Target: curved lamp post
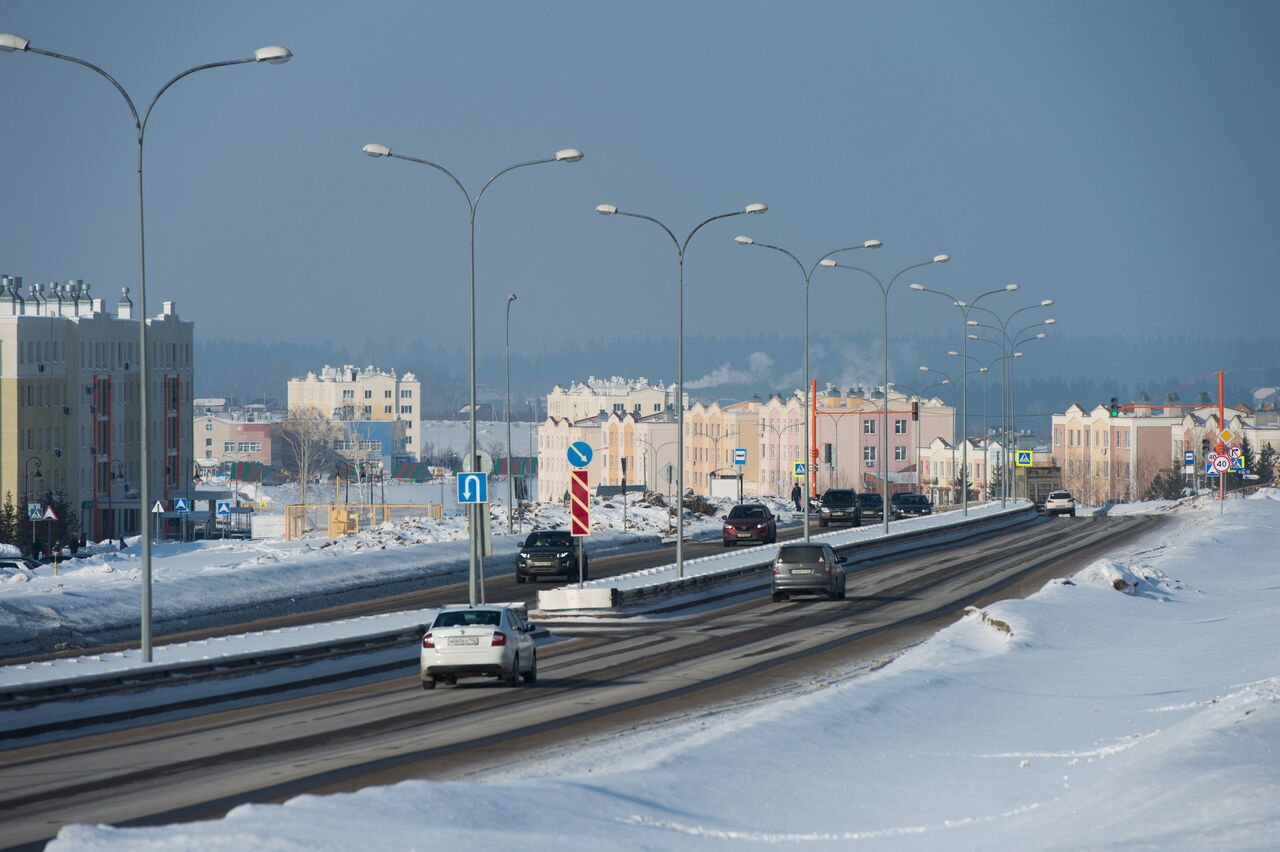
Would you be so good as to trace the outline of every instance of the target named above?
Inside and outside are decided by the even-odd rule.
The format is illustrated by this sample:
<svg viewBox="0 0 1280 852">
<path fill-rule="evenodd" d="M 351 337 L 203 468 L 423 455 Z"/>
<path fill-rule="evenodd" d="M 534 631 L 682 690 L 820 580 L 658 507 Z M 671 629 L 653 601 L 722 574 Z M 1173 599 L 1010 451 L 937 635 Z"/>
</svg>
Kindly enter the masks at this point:
<svg viewBox="0 0 1280 852">
<path fill-rule="evenodd" d="M 559 162 L 579 162 L 584 156 L 580 150 L 571 148 L 559 150 L 551 157 L 513 164 L 500 170 L 490 178 L 473 198 L 464 185 L 454 173 L 437 163 L 421 158 L 395 153 L 386 145 L 371 143 L 363 146 L 362 153 L 374 158 L 392 158 L 433 168 L 449 177 L 462 193 L 468 206 L 470 239 L 470 415 L 469 425 L 470 447 L 467 454 L 466 471 L 478 469 L 477 456 L 478 449 L 476 409 L 476 299 L 475 230 L 477 208 L 486 190 L 502 175 L 522 167 Z M 483 591 L 483 556 L 479 546 L 480 504 L 471 504 L 468 509 L 470 533 L 469 564 L 469 602 L 473 607 L 482 599 Z M 477 567 L 479 567 L 479 581 L 478 585 Z"/>
<path fill-rule="evenodd" d="M 677 439 L 678 443 L 676 560 L 677 578 L 683 578 L 683 510 L 684 488 L 684 410 L 683 377 L 683 330 L 684 326 L 683 307 L 683 269 L 686 250 L 694 235 L 707 224 L 722 219 L 749 214 L 761 214 L 767 211 L 767 206 L 761 203 L 751 203 L 741 210 L 714 215 L 704 220 L 690 231 L 683 241 L 679 240 L 667 225 L 655 218 L 644 214 L 625 211 L 612 204 L 598 204 L 595 209 L 600 215 L 620 215 L 644 220 L 652 223 L 662 229 L 672 241 L 676 249 L 678 273 L 677 413 Z"/>
<path fill-rule="evenodd" d="M 810 372 L 809 365 L 810 345 L 809 340 L 810 322 L 809 299 L 811 278 L 818 266 L 835 254 L 860 249 L 877 249 L 883 245 L 880 240 L 870 239 L 859 245 L 836 249 L 828 252 L 808 268 L 791 252 L 781 247 L 757 242 L 748 236 L 740 235 L 735 238 L 736 243 L 747 246 L 755 246 L 780 252 L 790 258 L 799 268 L 804 279 L 804 325 L 803 384 L 804 420 L 807 424 L 810 414 Z M 803 489 L 805 497 L 803 515 L 803 538 L 807 543 L 810 539 L 810 501 L 812 494 L 812 471 L 813 461 L 811 457 L 810 430 L 806 427 L 803 438 L 803 460 L 805 464 L 805 472 Z"/>
<path fill-rule="evenodd" d="M 139 485 L 140 509 L 142 596 L 141 619 L 141 650 L 143 662 L 152 662 L 151 613 L 151 556 L 149 498 L 149 474 L 150 464 L 148 394 L 148 352 L 144 199 L 143 190 L 143 157 L 145 133 L 152 110 L 162 95 L 178 81 L 199 71 L 249 63 L 283 64 L 292 58 L 292 53 L 284 47 L 270 46 L 260 48 L 250 57 L 207 63 L 192 67 L 174 76 L 160 88 L 140 114 L 132 98 L 119 82 L 99 66 L 79 58 L 33 47 L 26 38 L 10 34 L 0 34 L 0 51 L 33 53 L 77 64 L 93 71 L 105 79 L 120 93 L 129 109 L 135 125 L 137 152 L 137 185 L 139 253 L 139 391 L 140 424 L 139 433 L 141 477 Z"/>
<path fill-rule="evenodd" d="M 39 484 L 38 480 L 43 479 L 41 471 L 42 463 L 40 458 L 36 456 L 29 456 L 24 464 L 24 479 L 27 502 L 31 502 L 31 498 L 34 493 L 38 497 Z M 31 547 L 34 552 L 35 538 L 35 522 L 29 518 L 29 523 L 31 527 Z M 35 493 L 31 488 L 31 479 L 37 480 Z M 35 465 L 35 469 L 34 478 L 30 473 L 30 468 L 33 461 Z"/>
<path fill-rule="evenodd" d="M 882 481 L 882 533 L 888 534 L 889 516 L 888 509 L 890 502 L 887 473 L 888 439 L 889 372 L 888 351 L 888 297 L 895 282 L 908 271 L 934 264 L 949 262 L 950 257 L 945 254 L 938 254 L 929 261 L 909 265 L 895 274 L 886 285 L 873 273 L 863 268 L 839 265 L 834 259 L 828 258 L 821 261 L 819 265 L 828 268 L 840 268 L 862 273 L 870 277 L 880 288 L 883 299 L 883 350 L 884 380 L 882 404 L 881 448 L 880 474 Z"/>
<path fill-rule="evenodd" d="M 506 319 L 504 343 L 505 381 L 505 413 L 507 437 L 507 484 L 508 496 L 507 505 L 509 534 L 514 532 L 514 514 L 511 423 L 510 380 L 509 338 L 511 306 L 513 302 L 517 301 L 517 294 L 509 293 L 506 298 Z"/>
</svg>

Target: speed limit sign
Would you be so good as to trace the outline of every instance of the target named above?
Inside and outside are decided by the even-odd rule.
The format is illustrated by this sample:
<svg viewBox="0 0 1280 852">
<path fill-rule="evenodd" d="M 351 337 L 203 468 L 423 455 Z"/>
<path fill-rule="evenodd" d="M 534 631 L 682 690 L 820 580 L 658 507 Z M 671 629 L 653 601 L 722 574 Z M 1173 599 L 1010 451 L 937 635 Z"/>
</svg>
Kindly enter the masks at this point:
<svg viewBox="0 0 1280 852">
<path fill-rule="evenodd" d="M 1220 473 L 1228 471 L 1230 467 L 1230 460 L 1224 456 L 1218 456 L 1213 462 L 1214 469 Z"/>
</svg>

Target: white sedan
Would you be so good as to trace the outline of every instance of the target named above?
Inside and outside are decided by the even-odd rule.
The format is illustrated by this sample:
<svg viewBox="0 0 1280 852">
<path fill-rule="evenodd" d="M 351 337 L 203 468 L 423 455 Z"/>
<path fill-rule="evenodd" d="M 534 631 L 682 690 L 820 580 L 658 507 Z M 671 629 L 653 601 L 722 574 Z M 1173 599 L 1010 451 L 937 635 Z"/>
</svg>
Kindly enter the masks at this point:
<svg viewBox="0 0 1280 852">
<path fill-rule="evenodd" d="M 440 680 L 453 685 L 459 677 L 495 677 L 512 686 L 522 677 L 526 683 L 535 683 L 537 676 L 537 655 L 532 636 L 535 626 L 524 621 L 518 610 L 507 606 L 477 606 L 473 607 L 452 607 L 441 610 L 423 637 L 420 653 L 420 676 L 423 689 L 433 689 Z"/>
<path fill-rule="evenodd" d="M 1043 512 L 1047 515 L 1056 515 L 1069 514 L 1074 517 L 1076 513 L 1076 507 L 1075 500 L 1069 491 L 1052 491 L 1044 502 Z"/>
</svg>

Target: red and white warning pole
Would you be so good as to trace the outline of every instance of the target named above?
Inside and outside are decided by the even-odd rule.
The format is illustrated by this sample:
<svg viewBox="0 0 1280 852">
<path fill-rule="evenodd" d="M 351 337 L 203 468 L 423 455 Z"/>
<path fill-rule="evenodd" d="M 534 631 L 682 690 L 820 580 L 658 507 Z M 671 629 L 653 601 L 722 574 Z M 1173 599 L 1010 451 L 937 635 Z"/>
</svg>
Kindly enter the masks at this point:
<svg viewBox="0 0 1280 852">
<path fill-rule="evenodd" d="M 587 470 L 581 468 L 570 471 L 571 536 L 584 537 L 590 535 L 589 483 Z M 578 586 L 582 588 L 584 569 L 584 543 L 578 541 L 578 571 L 579 575 Z"/>
</svg>

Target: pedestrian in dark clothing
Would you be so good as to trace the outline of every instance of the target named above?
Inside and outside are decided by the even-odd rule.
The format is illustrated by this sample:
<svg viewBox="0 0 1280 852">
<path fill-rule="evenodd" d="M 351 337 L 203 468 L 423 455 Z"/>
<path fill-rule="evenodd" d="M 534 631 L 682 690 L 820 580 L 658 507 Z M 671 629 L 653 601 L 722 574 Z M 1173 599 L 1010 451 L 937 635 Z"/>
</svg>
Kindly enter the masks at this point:
<svg viewBox="0 0 1280 852">
<path fill-rule="evenodd" d="M 795 506 L 795 511 L 801 511 L 801 502 L 802 492 L 798 483 L 793 486 L 790 497 Z"/>
<path fill-rule="evenodd" d="M 80 545 L 79 539 L 73 536 L 68 546 L 71 558 L 76 558 Z"/>
</svg>

